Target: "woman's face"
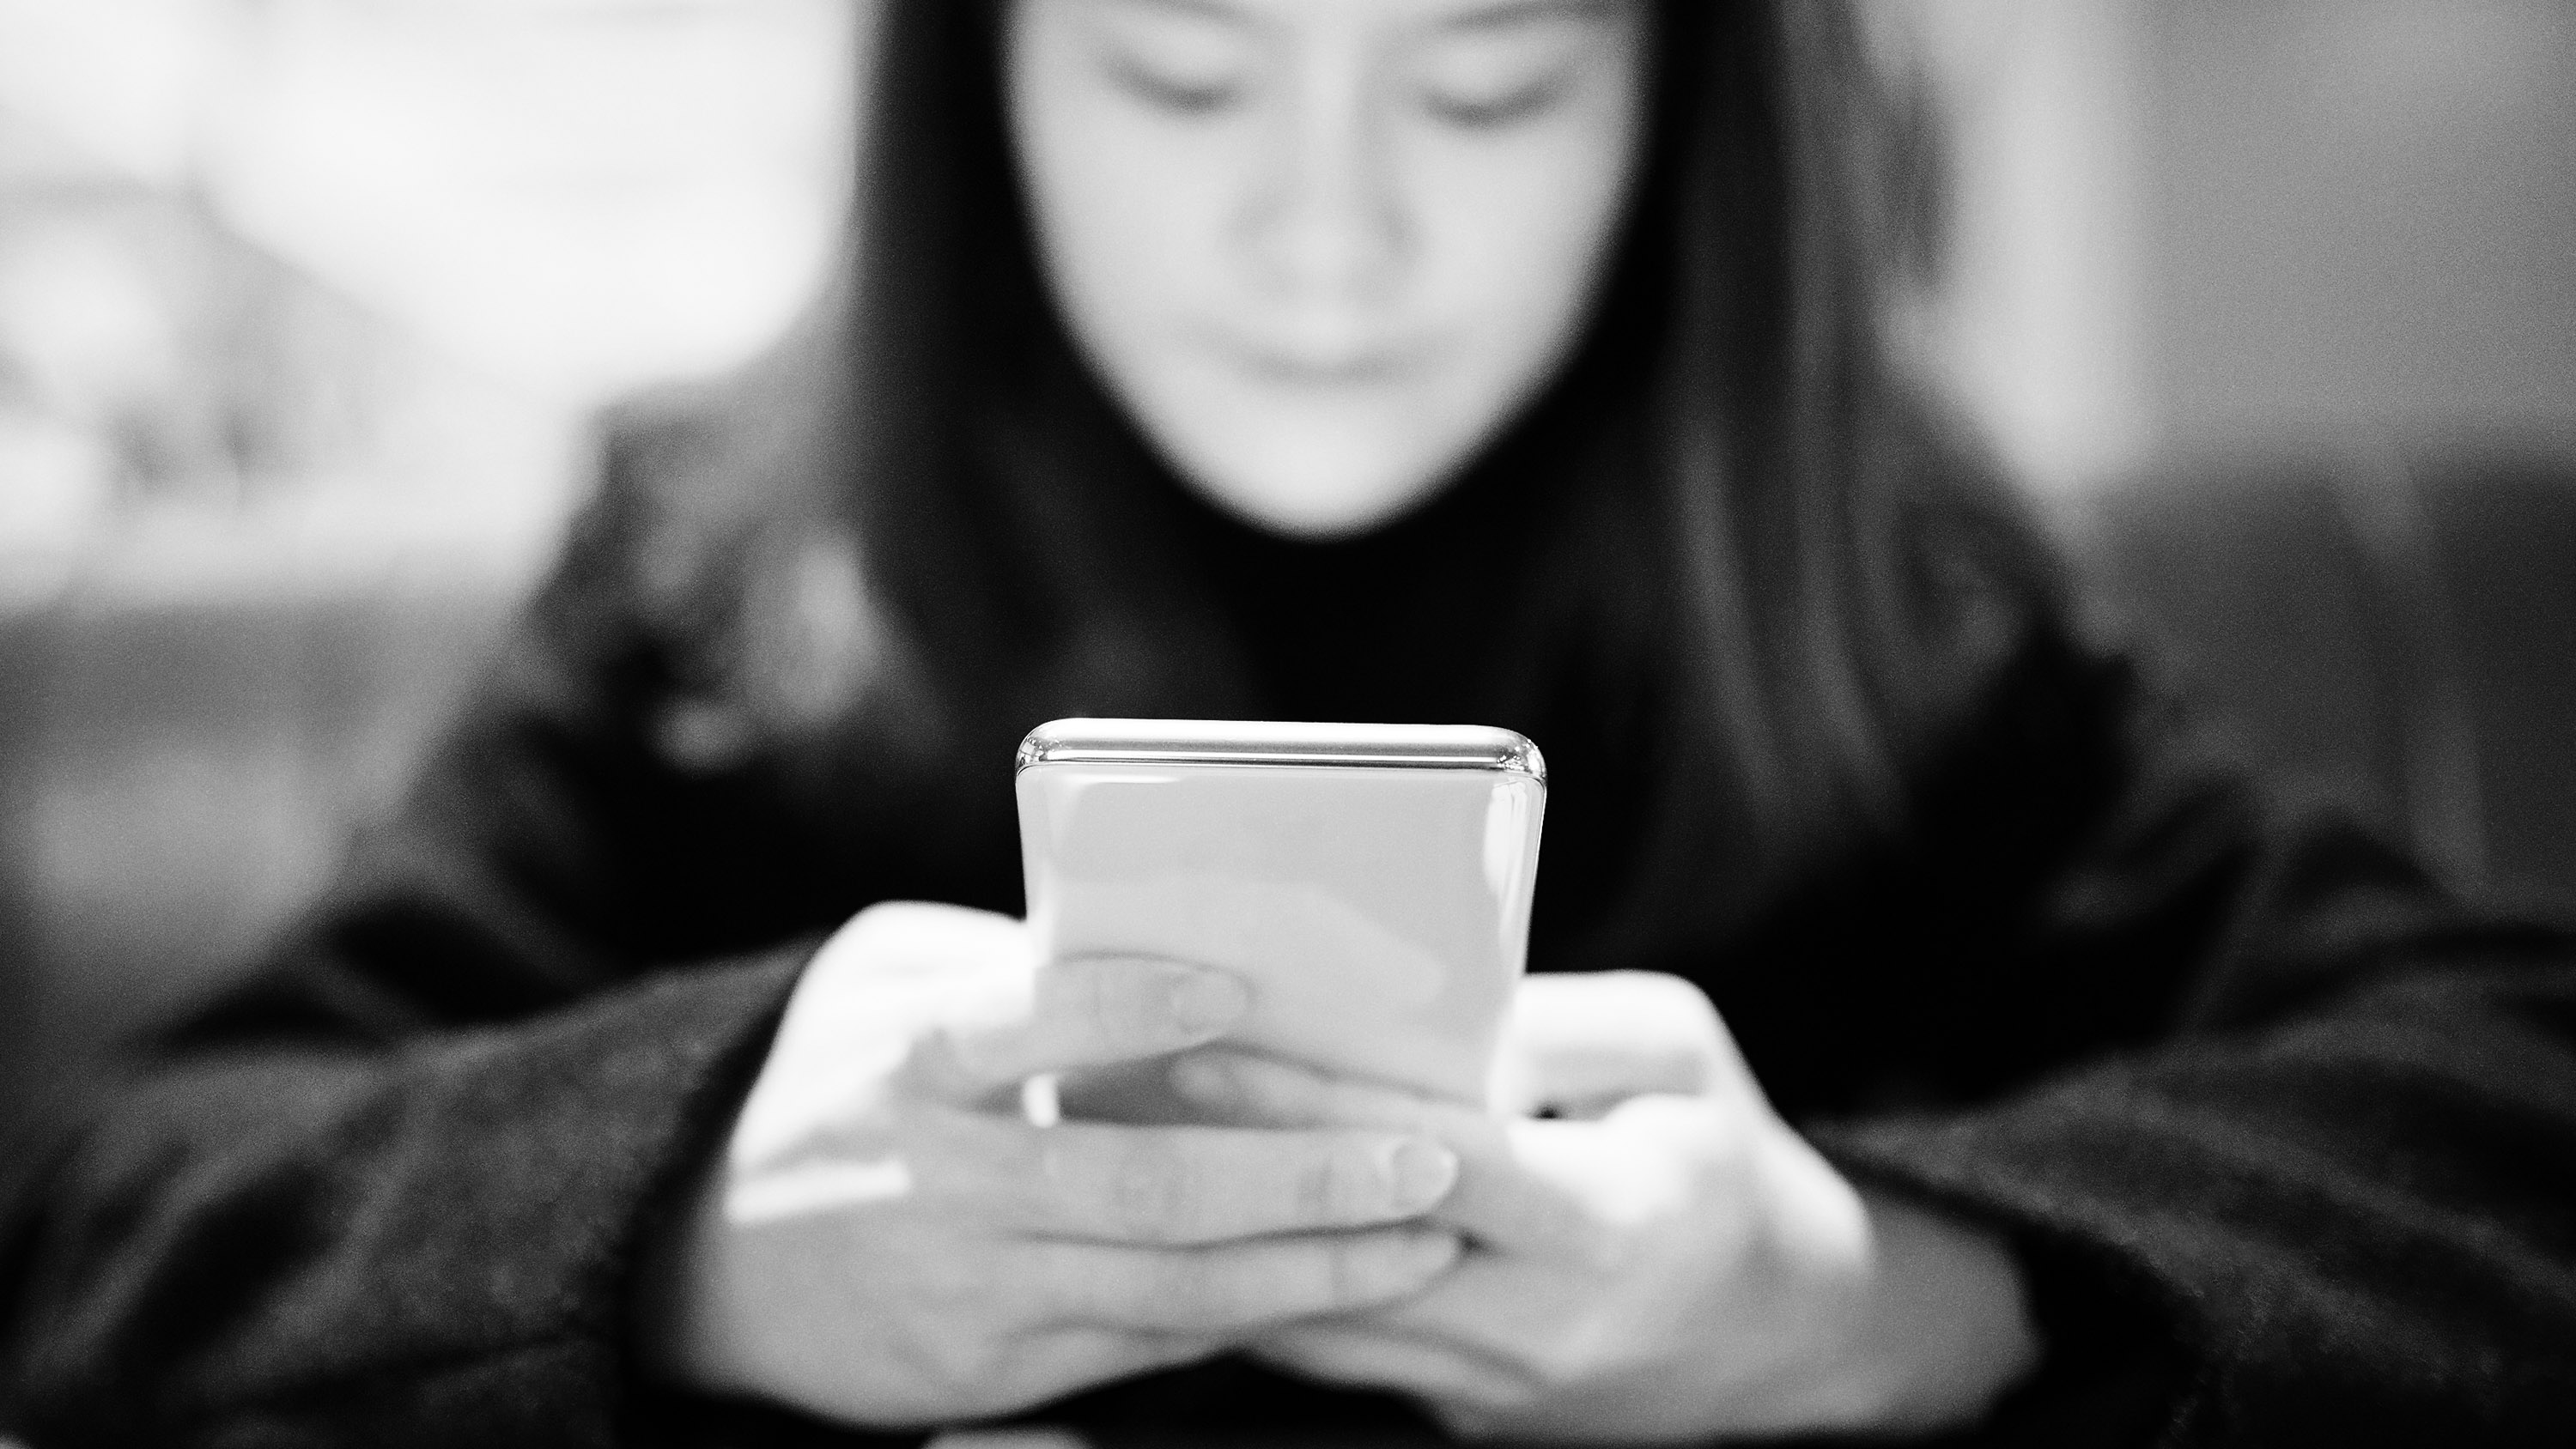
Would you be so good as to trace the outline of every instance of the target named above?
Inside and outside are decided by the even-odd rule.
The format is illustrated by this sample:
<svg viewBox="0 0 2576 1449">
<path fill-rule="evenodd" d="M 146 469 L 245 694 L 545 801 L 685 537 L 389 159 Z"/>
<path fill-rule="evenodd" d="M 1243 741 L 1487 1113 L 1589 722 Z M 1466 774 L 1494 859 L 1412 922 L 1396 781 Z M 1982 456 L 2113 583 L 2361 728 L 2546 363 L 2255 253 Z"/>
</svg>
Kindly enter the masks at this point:
<svg viewBox="0 0 2576 1449">
<path fill-rule="evenodd" d="M 1045 269 L 1080 348 L 1180 474 L 1232 512 L 1286 535 L 1329 538 L 1366 530 L 1420 503 L 1468 461 L 1544 385 L 1577 338 L 1608 263 L 1639 145 L 1646 47 L 1643 0 L 1012 0 L 1007 53 L 1012 121 Z"/>
</svg>

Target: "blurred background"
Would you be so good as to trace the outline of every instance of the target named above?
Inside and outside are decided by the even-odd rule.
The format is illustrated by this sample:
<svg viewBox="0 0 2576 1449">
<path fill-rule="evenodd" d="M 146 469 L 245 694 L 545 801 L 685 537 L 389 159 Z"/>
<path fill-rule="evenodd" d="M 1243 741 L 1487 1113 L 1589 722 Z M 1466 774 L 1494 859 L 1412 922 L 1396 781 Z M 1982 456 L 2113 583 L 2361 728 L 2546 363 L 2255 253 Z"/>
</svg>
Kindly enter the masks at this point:
<svg viewBox="0 0 2576 1449">
<path fill-rule="evenodd" d="M 0 1123 L 92 1053 L 104 1030 L 200 991 L 317 886 L 350 826 L 387 803 L 588 484 L 591 411 L 632 388 L 723 369 L 771 338 L 817 286 L 848 207 L 853 95 L 871 12 L 853 0 L 0 0 Z M 2461 883 L 2557 910 L 2576 895 L 2576 7 L 2524 0 L 1868 0 L 1888 63 L 1917 76 L 1941 177 L 1936 255 L 1894 322 L 1915 353 L 1977 415 L 2092 574 L 2102 599 L 2208 700 L 2218 732 L 2291 783 L 2355 802 Z"/>
</svg>

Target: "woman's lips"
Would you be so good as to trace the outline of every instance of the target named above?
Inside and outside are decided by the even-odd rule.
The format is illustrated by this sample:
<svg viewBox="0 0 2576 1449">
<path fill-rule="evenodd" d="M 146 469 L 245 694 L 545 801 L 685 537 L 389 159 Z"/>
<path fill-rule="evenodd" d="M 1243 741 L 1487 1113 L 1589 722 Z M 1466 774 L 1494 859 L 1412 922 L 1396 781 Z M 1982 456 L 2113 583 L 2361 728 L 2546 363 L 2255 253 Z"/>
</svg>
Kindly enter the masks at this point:
<svg viewBox="0 0 2576 1449">
<path fill-rule="evenodd" d="M 1219 336 L 1214 340 L 1217 351 L 1237 368 L 1262 382 L 1314 388 L 1373 387 L 1403 379 L 1419 369 L 1431 349 L 1423 345 L 1373 344 L 1362 346 L 1310 347 Z"/>
</svg>

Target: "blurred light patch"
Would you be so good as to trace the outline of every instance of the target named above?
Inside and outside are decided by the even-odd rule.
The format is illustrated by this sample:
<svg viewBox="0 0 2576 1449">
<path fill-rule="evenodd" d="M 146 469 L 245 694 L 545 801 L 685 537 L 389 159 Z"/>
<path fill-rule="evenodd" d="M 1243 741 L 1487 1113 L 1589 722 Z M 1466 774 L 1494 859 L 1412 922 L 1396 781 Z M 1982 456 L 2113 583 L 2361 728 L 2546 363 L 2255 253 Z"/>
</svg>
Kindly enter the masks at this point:
<svg viewBox="0 0 2576 1449">
<path fill-rule="evenodd" d="M 209 102 L 225 87 L 238 21 L 251 7 L 202 0 L 0 0 L 0 105 L 41 120 L 94 161 L 159 187 L 186 185 L 202 146 L 202 128 Z"/>
<path fill-rule="evenodd" d="M 1943 231 L 1940 276 L 1898 319 L 1901 334 L 1977 419 L 2024 482 L 2046 492 L 2067 492 L 2136 467 L 2150 445 L 2155 424 L 2151 398 L 2142 387 L 2141 236 L 2144 133 L 2139 48 L 2143 0 L 1867 0 L 1866 8 L 1897 63 L 1925 76 L 1937 122 Z"/>
<path fill-rule="evenodd" d="M 819 284 L 847 206 L 850 93 L 864 3 L 832 0 L 0 0 L 0 578 L 0 604 L 49 596 L 76 580 L 167 595 L 259 585 L 314 567 L 346 573 L 459 550 L 518 572 L 534 567 L 587 475 L 583 428 L 595 405 L 638 386 L 726 368 L 773 338 Z"/>
<path fill-rule="evenodd" d="M 667 375 L 715 370 L 757 348 L 809 292 L 830 249 L 845 200 L 847 116 L 857 9 L 849 0 L 80 0 L 0 0 L 0 105 L 49 129 L 111 169 L 153 188 L 197 192 L 239 234 L 387 313 L 470 364 L 554 397 L 590 401 Z"/>
<path fill-rule="evenodd" d="M 467 359 L 550 395 L 590 401 L 673 374 L 712 372 L 747 355 L 775 332 L 816 285 L 844 208 L 852 10 L 847 0 L 589 0 L 585 3 L 275 1 L 259 11 L 241 84 L 227 96 L 208 188 L 239 228 L 384 308 Z"/>
</svg>

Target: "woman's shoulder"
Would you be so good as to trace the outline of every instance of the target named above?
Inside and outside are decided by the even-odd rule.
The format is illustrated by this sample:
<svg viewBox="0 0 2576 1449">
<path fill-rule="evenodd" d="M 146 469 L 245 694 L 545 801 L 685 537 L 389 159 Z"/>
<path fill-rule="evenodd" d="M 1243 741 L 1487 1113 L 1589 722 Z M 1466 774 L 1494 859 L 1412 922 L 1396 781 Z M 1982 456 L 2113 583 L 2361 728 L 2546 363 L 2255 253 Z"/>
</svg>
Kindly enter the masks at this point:
<svg viewBox="0 0 2576 1449">
<path fill-rule="evenodd" d="M 811 405 L 828 363 L 802 337 L 792 337 L 749 363 L 720 376 L 663 384 L 610 403 L 593 422 L 601 465 L 589 514 L 615 527 L 622 542 L 648 552 L 636 560 L 646 583 L 678 585 L 746 535 L 772 523 L 781 513 L 812 503 L 820 460 Z"/>
<path fill-rule="evenodd" d="M 1902 390 L 1886 409 L 1885 444 L 1896 456 L 1893 518 L 1899 555 L 1914 568 L 1930 570 L 1945 583 L 1999 591 L 2018 597 L 2027 609 L 2052 610 L 2064 607 L 2071 582 L 2030 480 L 2020 477 L 1965 408 L 1924 387 Z"/>
<path fill-rule="evenodd" d="M 1871 591 L 1878 601 L 1883 666 L 1900 681 L 1917 728 L 1939 729 L 1989 704 L 1992 691 L 2041 655 L 2059 656 L 2079 632 L 2079 590 L 2034 496 L 1961 409 L 1929 393 L 1906 394 L 1890 406 L 1878 442 L 1885 460 Z"/>
<path fill-rule="evenodd" d="M 615 401 L 593 420 L 598 462 L 593 485 L 537 604 L 539 615 L 599 639 L 621 639 L 645 656 L 677 715 L 733 720 L 727 734 L 749 738 L 783 722 L 815 722 L 847 707 L 879 653 L 880 614 L 867 587 L 851 511 L 836 505 L 829 441 L 815 437 L 823 360 L 797 337 L 722 377 L 666 385 Z"/>
</svg>

